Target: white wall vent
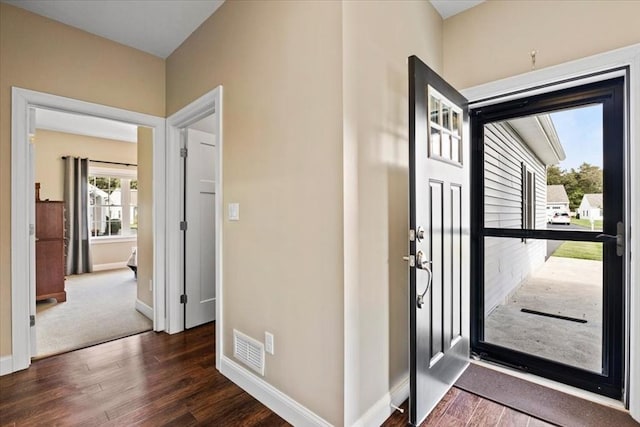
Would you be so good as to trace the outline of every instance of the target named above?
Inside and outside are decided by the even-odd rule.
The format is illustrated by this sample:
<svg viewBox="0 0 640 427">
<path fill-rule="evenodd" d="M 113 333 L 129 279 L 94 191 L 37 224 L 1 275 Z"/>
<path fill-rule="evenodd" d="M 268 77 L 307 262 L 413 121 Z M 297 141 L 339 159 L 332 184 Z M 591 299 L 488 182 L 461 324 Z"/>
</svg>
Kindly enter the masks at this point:
<svg viewBox="0 0 640 427">
<path fill-rule="evenodd" d="M 264 367 L 265 355 L 264 344 L 234 329 L 234 357 L 255 371 L 264 376 Z"/>
</svg>

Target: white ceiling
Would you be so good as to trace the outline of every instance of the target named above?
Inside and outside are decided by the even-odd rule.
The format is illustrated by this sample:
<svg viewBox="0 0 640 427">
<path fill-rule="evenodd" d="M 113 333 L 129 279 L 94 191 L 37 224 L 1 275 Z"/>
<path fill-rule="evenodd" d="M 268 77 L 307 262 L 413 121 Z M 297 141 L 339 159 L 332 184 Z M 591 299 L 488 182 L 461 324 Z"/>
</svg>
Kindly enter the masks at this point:
<svg viewBox="0 0 640 427">
<path fill-rule="evenodd" d="M 36 108 L 36 129 L 41 129 L 95 137 L 137 143 L 137 126 L 132 124 L 125 123 L 102 118 L 81 115 L 58 111 Z"/>
<path fill-rule="evenodd" d="M 162 58 L 168 57 L 196 29 L 221 6 L 224 0 L 0 0 L 1 1 L 100 36 L 149 53 Z M 482 3 L 485 0 L 429 0 L 443 18 L 447 18 Z"/>
<path fill-rule="evenodd" d="M 165 59 L 198 27 L 221 6 L 224 0 L 21 0 L 2 0 L 2 1 L 52 19 L 137 49 L 141 50 Z"/>
<path fill-rule="evenodd" d="M 431 4 L 435 7 L 443 19 L 446 19 L 452 16 L 462 12 L 475 6 L 481 3 L 486 0 L 430 0 Z"/>
</svg>

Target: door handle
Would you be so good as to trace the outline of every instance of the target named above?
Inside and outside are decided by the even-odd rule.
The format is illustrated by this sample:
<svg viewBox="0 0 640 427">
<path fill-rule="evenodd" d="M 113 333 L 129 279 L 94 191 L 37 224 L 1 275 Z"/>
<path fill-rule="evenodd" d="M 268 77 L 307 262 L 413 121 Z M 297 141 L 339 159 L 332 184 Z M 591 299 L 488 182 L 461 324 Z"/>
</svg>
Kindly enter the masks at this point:
<svg viewBox="0 0 640 427">
<path fill-rule="evenodd" d="M 624 231 L 624 223 L 618 221 L 617 226 L 617 234 L 613 235 L 602 233 L 597 235 L 596 238 L 611 240 L 616 240 L 616 254 L 619 256 L 623 256 L 625 247 Z"/>
<path fill-rule="evenodd" d="M 418 294 L 416 303 L 418 308 L 421 309 L 424 304 L 424 298 L 431 286 L 432 282 L 433 275 L 431 270 L 428 265 L 431 264 L 431 261 L 427 260 L 425 255 L 422 251 L 418 251 L 416 258 L 416 263 L 417 268 L 421 269 L 427 272 L 428 278 L 427 285 L 425 289 L 422 293 Z"/>
</svg>

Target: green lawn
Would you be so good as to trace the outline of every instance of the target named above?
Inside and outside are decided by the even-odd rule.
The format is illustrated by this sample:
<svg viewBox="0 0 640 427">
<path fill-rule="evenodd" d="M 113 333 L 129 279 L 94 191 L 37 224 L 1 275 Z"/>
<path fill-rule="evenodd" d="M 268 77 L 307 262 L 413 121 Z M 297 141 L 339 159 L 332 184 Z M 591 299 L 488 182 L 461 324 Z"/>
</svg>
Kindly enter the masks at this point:
<svg viewBox="0 0 640 427">
<path fill-rule="evenodd" d="M 591 221 L 588 219 L 581 219 L 571 218 L 571 224 L 582 226 L 588 228 L 590 231 L 591 227 Z M 602 220 L 595 220 L 594 223 L 594 231 L 600 231 L 602 230 L 603 222 Z"/>
<path fill-rule="evenodd" d="M 567 241 L 560 246 L 552 255 L 557 257 L 581 259 L 602 261 L 603 256 L 602 253 L 602 243 L 594 242 Z"/>
</svg>

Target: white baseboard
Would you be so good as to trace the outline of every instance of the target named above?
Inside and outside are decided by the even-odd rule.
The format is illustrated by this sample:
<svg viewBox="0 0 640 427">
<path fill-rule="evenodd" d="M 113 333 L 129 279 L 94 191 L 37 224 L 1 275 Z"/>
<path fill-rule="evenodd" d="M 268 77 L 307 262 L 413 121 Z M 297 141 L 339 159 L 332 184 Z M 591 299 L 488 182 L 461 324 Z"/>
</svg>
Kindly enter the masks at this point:
<svg viewBox="0 0 640 427">
<path fill-rule="evenodd" d="M 94 264 L 92 268 L 94 272 L 110 270 L 125 268 L 127 267 L 127 262 L 125 261 L 123 262 L 110 263 L 100 264 Z"/>
<path fill-rule="evenodd" d="M 152 321 L 153 321 L 153 308 L 138 299 L 136 299 L 135 305 L 135 309 L 148 318 Z"/>
<path fill-rule="evenodd" d="M 7 356 L 4 356 L 0 357 L 0 376 L 9 374 L 13 372 L 13 360 L 11 355 Z"/>
<path fill-rule="evenodd" d="M 290 423 L 295 426 L 326 427 L 332 426 L 331 424 L 299 403 L 277 389 L 262 379 L 258 377 L 227 357 L 223 355 L 221 357 L 221 373 L 259 401 Z"/>
<path fill-rule="evenodd" d="M 391 405 L 398 407 L 409 397 L 409 377 L 406 377 L 404 380 L 383 396 L 360 417 L 353 425 L 353 427 L 359 427 L 378 426 L 382 425 L 385 421 L 395 410 Z"/>
</svg>

